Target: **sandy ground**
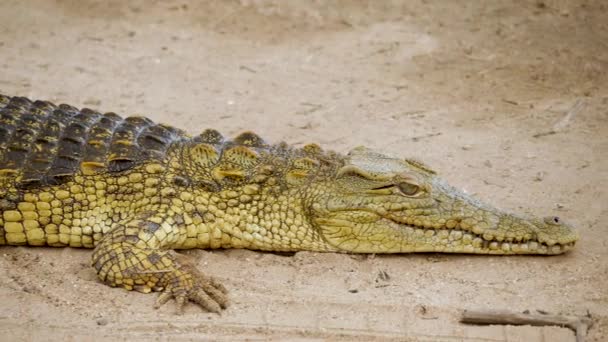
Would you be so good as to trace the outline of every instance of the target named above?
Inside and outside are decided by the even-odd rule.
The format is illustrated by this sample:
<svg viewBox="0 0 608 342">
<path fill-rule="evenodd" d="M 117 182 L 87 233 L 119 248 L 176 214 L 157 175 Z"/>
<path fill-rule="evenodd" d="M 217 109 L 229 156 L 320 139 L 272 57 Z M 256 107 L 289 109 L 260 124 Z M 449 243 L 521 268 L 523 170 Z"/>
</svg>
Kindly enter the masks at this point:
<svg viewBox="0 0 608 342">
<path fill-rule="evenodd" d="M 183 1 L 150 1 L 4 0 L 0 2 L 0 92 L 127 114 L 142 114 L 196 133 L 210 126 L 230 135 L 251 128 L 273 142 L 284 140 L 297 145 L 312 141 L 341 152 L 361 144 L 397 155 L 418 157 L 437 169 L 448 181 L 504 209 L 541 215 L 558 215 L 580 229 L 581 241 L 571 254 L 553 257 L 496 257 L 436 254 L 377 256 L 304 253 L 281 255 L 240 250 L 188 251 L 204 271 L 221 279 L 231 291 L 232 305 L 222 316 L 206 313 L 191 304 L 184 316 L 175 316 L 173 303 L 153 311 L 154 296 L 108 288 L 98 282 L 89 262 L 90 250 L 2 247 L 0 257 L 0 339 L 5 340 L 280 340 L 312 341 L 319 340 L 480 341 L 574 341 L 573 332 L 560 327 L 466 326 L 457 323 L 462 309 L 541 310 L 556 314 L 591 315 L 596 323 L 587 340 L 605 341 L 608 335 L 608 48 L 608 4 L 602 1 L 443 1 L 329 1 L 291 2 L 258 0 L 193 2 Z"/>
</svg>

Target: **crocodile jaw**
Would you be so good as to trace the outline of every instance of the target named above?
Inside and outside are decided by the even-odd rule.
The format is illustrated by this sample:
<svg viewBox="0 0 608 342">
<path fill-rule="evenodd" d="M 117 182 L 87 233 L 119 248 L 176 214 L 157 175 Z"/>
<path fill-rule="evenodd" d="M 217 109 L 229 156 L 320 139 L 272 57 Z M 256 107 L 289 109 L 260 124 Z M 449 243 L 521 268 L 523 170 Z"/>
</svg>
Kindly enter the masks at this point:
<svg viewBox="0 0 608 342">
<path fill-rule="evenodd" d="M 405 241 L 403 246 L 401 252 L 437 252 L 460 253 L 485 254 L 505 255 L 526 254 L 552 255 L 561 254 L 570 250 L 574 247 L 576 240 L 564 243 L 554 243 L 550 244 L 533 239 L 526 241 L 499 241 L 495 239 L 486 239 L 483 234 L 477 234 L 466 230 L 458 229 L 438 229 L 410 226 L 397 224 L 401 230 L 405 231 Z"/>
<path fill-rule="evenodd" d="M 526 219 L 502 212 L 490 227 L 486 221 L 472 227 L 467 221 L 454 217 L 438 221 L 447 222 L 461 221 L 454 225 L 436 224 L 432 226 L 418 226 L 412 223 L 417 219 L 405 218 L 384 212 L 380 213 L 370 210 L 357 210 L 343 209 L 325 213 L 324 217 L 317 218 L 315 222 L 324 239 L 334 248 L 339 251 L 358 253 L 397 253 L 430 252 L 506 255 L 526 254 L 549 255 L 561 254 L 572 249 L 578 239 L 578 234 L 569 226 L 562 222 L 551 222 L 557 218 L 535 219 Z"/>
</svg>

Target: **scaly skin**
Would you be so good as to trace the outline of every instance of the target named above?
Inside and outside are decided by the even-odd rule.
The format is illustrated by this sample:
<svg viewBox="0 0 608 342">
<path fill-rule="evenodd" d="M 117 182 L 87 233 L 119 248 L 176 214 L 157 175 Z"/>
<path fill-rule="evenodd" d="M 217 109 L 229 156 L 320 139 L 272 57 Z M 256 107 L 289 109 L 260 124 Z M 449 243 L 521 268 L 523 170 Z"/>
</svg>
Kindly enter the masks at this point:
<svg viewBox="0 0 608 342">
<path fill-rule="evenodd" d="M 110 285 L 146 292 L 161 291 L 157 305 L 175 297 L 180 311 L 188 300 L 196 302 L 209 311 L 218 312 L 227 305 L 227 292 L 221 284 L 198 271 L 185 257 L 173 250 L 195 248 L 243 248 L 271 251 L 311 251 L 364 253 L 446 252 L 488 254 L 559 254 L 571 249 L 578 237 L 572 228 L 556 218 L 524 218 L 504 212 L 482 203 L 446 184 L 428 167 L 417 161 L 389 157 L 361 147 L 353 149 L 347 156 L 323 151 L 315 144 L 296 149 L 285 144 L 268 145 L 253 133 L 244 133 L 228 142 L 211 129 L 191 138 L 182 131 L 141 118 L 122 119 L 113 113 L 102 115 L 96 112 L 0 95 L 0 244 L 94 248 L 92 263 L 102 281 Z"/>
</svg>

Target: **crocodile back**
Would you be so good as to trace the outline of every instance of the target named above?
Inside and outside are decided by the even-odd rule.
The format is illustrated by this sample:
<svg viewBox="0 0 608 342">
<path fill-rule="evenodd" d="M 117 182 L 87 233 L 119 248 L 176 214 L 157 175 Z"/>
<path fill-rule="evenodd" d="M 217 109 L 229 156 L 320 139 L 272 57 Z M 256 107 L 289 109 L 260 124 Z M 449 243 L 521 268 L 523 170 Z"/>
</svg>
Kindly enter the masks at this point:
<svg viewBox="0 0 608 342">
<path fill-rule="evenodd" d="M 11 97 L 0 95 L 0 176 L 17 176 L 19 186 L 28 188 L 61 184 L 71 180 L 76 173 L 80 171 L 87 173 L 104 172 L 118 172 L 127 170 L 143 162 L 155 159 L 162 160 L 172 144 L 189 138 L 184 131 L 162 124 L 157 124 L 145 117 L 133 117 L 123 118 L 113 112 L 103 114 L 87 108 L 81 110 L 65 104 L 57 105 L 44 101 L 32 101 L 23 97 Z"/>
</svg>

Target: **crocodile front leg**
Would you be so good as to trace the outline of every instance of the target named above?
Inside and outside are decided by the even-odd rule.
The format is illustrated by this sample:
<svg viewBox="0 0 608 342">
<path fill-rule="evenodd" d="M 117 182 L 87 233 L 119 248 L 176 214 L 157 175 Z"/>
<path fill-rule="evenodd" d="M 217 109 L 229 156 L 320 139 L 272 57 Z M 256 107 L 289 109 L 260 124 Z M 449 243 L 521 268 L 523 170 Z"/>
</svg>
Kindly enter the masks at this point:
<svg viewBox="0 0 608 342">
<path fill-rule="evenodd" d="M 177 253 L 170 249 L 181 239 L 180 232 L 185 231 L 171 224 L 167 220 L 154 217 L 144 218 L 131 220 L 120 225 L 104 236 L 93 252 L 92 263 L 102 281 L 111 286 L 121 286 L 128 290 L 135 290 L 146 293 L 153 291 L 162 292 L 157 301 L 155 307 L 157 308 L 172 298 L 176 299 L 178 313 L 182 313 L 185 305 L 189 300 L 198 304 L 208 311 L 218 313 L 227 306 L 227 290 L 222 285 L 212 278 L 201 273 L 186 256 Z"/>
</svg>

